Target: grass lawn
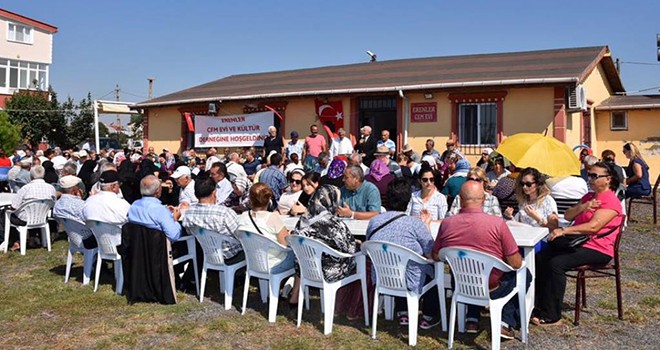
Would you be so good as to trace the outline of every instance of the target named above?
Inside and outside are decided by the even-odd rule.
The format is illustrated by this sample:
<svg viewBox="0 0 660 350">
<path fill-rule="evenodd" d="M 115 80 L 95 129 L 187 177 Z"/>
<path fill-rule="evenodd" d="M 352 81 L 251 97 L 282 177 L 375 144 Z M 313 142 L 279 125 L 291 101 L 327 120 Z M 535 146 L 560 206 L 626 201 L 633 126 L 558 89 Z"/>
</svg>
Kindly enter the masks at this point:
<svg viewBox="0 0 660 350">
<path fill-rule="evenodd" d="M 269 324 L 266 318 L 267 306 L 259 301 L 255 279 L 250 291 L 247 314 L 241 315 L 239 311 L 242 295 L 242 274 L 238 276 L 234 296 L 234 308 L 225 312 L 222 297 L 218 291 L 217 274 L 210 274 L 204 303 L 200 303 L 194 294 L 178 292 L 179 304 L 172 306 L 149 304 L 128 305 L 125 298 L 115 294 L 113 276 L 107 272 L 102 274 L 99 291 L 93 294 L 93 284 L 82 286 L 82 255 L 76 255 L 69 284 L 63 284 L 67 242 L 61 238 L 54 243 L 52 253 L 42 249 L 28 249 L 26 257 L 16 253 L 0 254 L 0 327 L 3 331 L 2 348 L 11 349 L 30 348 L 205 348 L 228 349 L 241 348 L 264 349 L 353 349 L 370 348 L 387 349 L 407 347 L 407 327 L 400 327 L 394 322 L 379 318 L 377 340 L 371 340 L 370 331 L 361 320 L 349 321 L 343 316 L 336 316 L 333 334 L 323 336 L 318 295 L 312 302 L 312 310 L 303 312 L 303 325 L 298 329 L 295 324 L 295 312 L 290 312 L 286 301 L 279 304 L 277 323 Z M 656 267 L 660 262 L 658 228 L 641 222 L 629 226 L 623 239 L 622 249 L 625 322 L 616 318 L 616 301 L 613 278 L 588 282 L 589 309 L 585 311 L 579 328 L 572 325 L 573 309 L 564 312 L 565 326 L 553 328 L 530 327 L 530 348 L 625 348 L 654 348 L 660 340 L 657 332 L 660 316 L 660 299 L 658 295 L 660 276 Z M 446 348 L 446 335 L 439 326 L 431 330 L 419 330 L 418 349 Z M 476 336 L 458 335 L 456 348 L 490 347 L 490 334 L 483 330 Z M 574 283 L 570 280 L 565 300 L 571 307 L 574 299 Z M 504 348 L 525 348 L 519 339 L 502 343 Z M 488 319 L 482 321 L 482 329 L 488 329 Z"/>
</svg>

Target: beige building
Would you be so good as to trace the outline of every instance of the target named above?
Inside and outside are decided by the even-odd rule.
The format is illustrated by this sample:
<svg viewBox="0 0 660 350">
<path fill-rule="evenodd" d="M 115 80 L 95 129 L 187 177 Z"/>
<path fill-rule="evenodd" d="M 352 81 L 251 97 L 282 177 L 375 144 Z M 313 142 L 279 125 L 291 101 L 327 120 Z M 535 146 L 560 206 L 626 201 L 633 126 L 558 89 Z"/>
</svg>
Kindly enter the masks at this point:
<svg viewBox="0 0 660 350">
<path fill-rule="evenodd" d="M 350 134 L 358 136 L 360 126 L 371 125 L 378 136 L 383 129 L 388 129 L 399 150 L 408 143 L 420 154 L 427 139 L 433 139 L 441 152 L 447 139 L 454 139 L 473 164 L 484 147 L 496 147 L 506 136 L 522 132 L 548 133 L 572 147 L 584 144 L 594 148 L 597 153 L 610 146 L 617 153 L 619 164 L 626 165 L 621 149 L 621 141 L 628 138 L 637 142 L 656 142 L 659 119 L 656 112 L 635 111 L 630 117 L 630 129 L 625 133 L 612 131 L 602 123 L 609 122 L 609 112 L 601 112 L 600 105 L 625 91 L 607 46 L 491 54 L 407 59 L 266 73 L 235 75 L 139 103 L 136 106 L 145 110 L 145 145 L 181 151 L 193 145 L 193 134 L 188 131 L 184 114 L 207 115 L 212 108 L 221 116 L 276 110 L 284 119 L 274 118 L 273 123 L 286 138 L 293 129 L 305 136 L 311 123 L 320 125 L 323 118 L 318 104 L 332 104 L 343 112 L 343 125 Z M 657 164 L 657 154 L 648 152 L 649 164 Z M 640 134 L 631 126 L 639 121 Z"/>
<path fill-rule="evenodd" d="M 0 108 L 4 107 L 6 100 L 19 90 L 47 90 L 49 85 L 50 66 L 52 61 L 53 34 L 57 33 L 57 28 L 49 24 L 2 9 L 0 9 Z"/>
</svg>

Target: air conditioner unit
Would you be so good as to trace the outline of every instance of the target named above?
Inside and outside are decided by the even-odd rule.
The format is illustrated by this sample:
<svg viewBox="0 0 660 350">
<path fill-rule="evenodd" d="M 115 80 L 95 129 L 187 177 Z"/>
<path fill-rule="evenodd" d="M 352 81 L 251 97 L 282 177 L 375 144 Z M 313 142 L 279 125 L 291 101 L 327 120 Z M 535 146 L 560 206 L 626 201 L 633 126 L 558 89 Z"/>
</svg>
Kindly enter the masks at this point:
<svg viewBox="0 0 660 350">
<path fill-rule="evenodd" d="M 570 110 L 587 110 L 587 103 L 586 90 L 583 85 L 578 85 L 573 87 L 569 87 L 566 94 L 567 98 L 567 108 Z"/>
</svg>

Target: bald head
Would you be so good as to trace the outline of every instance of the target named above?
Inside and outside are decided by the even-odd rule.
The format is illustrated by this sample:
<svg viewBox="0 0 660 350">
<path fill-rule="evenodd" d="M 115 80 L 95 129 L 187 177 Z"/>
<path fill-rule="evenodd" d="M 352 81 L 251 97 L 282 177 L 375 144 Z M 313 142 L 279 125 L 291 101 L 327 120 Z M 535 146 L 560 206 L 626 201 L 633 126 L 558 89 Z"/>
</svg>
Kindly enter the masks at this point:
<svg viewBox="0 0 660 350">
<path fill-rule="evenodd" d="M 462 208 L 482 208 L 485 198 L 485 194 L 483 186 L 481 182 L 473 181 L 466 181 L 461 187 L 460 191 L 461 205 Z"/>
<path fill-rule="evenodd" d="M 143 197 L 159 197 L 160 184 L 160 180 L 156 176 L 152 175 L 148 175 L 143 178 L 140 182 L 140 191 Z"/>
</svg>

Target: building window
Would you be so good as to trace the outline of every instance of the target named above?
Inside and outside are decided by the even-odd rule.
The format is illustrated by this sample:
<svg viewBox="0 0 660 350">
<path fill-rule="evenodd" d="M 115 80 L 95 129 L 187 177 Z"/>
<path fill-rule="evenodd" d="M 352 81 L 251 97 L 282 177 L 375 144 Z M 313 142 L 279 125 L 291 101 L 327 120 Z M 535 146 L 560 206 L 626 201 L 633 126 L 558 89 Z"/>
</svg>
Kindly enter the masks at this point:
<svg viewBox="0 0 660 350">
<path fill-rule="evenodd" d="M 33 42 L 32 28 L 28 26 L 12 23 L 8 23 L 8 35 L 7 39 L 10 41 L 20 42 L 23 43 L 32 44 Z"/>
<path fill-rule="evenodd" d="M 0 59 L 0 88 L 25 89 L 42 90 L 46 90 L 48 86 L 48 65 L 39 63 L 12 60 Z"/>
<path fill-rule="evenodd" d="M 610 129 L 613 130 L 628 130 L 628 119 L 627 112 L 626 112 L 620 111 L 622 112 L 612 112 L 611 115 L 611 120 Z"/>
<path fill-rule="evenodd" d="M 459 103 L 458 134 L 460 143 L 464 145 L 495 145 L 497 142 L 497 103 Z"/>
</svg>

